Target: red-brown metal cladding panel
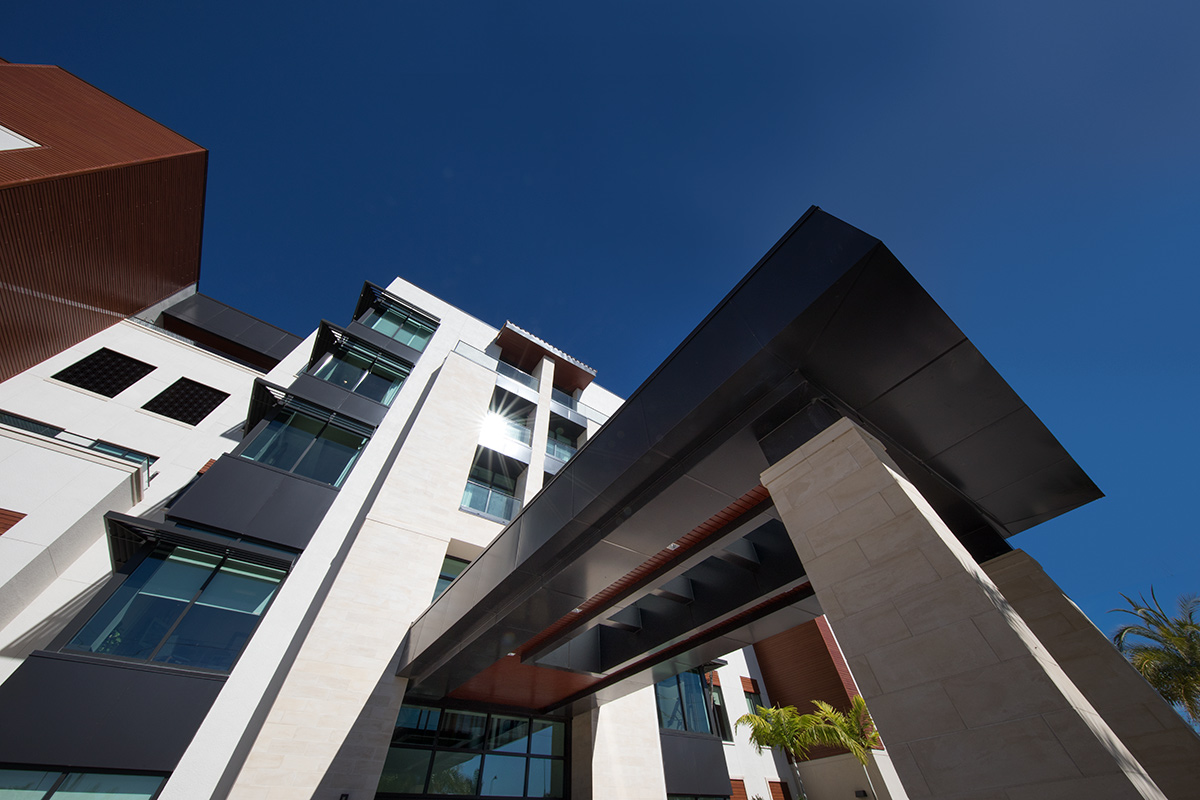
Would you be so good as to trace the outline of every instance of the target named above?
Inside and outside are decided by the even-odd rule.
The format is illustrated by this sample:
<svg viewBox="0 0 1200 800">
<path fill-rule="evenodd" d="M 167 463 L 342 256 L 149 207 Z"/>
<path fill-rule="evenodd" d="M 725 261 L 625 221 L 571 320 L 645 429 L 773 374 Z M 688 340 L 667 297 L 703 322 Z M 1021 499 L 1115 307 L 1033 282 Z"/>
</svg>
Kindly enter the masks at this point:
<svg viewBox="0 0 1200 800">
<path fill-rule="evenodd" d="M 207 151 L 57 67 L 0 64 L 0 123 L 41 146 L 0 152 L 0 381 L 11 376 L 198 281 L 207 158 Z"/>
<path fill-rule="evenodd" d="M 770 701 L 775 706 L 794 706 L 802 713 L 812 712 L 812 700 L 822 700 L 843 711 L 849 709 L 851 697 L 858 694 L 849 671 L 823 617 L 811 621 L 756 643 L 754 649 Z M 832 748 L 812 748 L 809 758 L 818 758 L 843 752 Z"/>
<path fill-rule="evenodd" d="M 0 535 L 6 532 L 26 516 L 24 513 L 17 512 L 6 509 L 0 509 Z"/>
</svg>

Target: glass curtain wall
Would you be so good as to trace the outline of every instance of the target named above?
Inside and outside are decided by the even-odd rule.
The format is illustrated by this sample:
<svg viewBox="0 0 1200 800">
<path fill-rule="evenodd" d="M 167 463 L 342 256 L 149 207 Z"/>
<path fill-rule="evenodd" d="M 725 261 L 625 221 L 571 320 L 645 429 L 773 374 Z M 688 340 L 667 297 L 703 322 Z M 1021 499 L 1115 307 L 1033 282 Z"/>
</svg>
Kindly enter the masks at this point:
<svg viewBox="0 0 1200 800">
<path fill-rule="evenodd" d="M 378 797 L 451 796 L 483 798 L 564 798 L 566 775 L 566 725 L 561 721 L 517 715 L 415 706 L 402 707 L 378 788 Z"/>
</svg>

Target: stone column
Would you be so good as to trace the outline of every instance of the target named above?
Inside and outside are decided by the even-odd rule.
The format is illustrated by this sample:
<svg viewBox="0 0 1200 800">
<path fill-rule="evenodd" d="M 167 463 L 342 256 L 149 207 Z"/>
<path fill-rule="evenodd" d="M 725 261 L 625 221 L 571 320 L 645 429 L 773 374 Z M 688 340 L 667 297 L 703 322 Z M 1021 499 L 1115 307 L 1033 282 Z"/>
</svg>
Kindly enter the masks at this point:
<svg viewBox="0 0 1200 800">
<path fill-rule="evenodd" d="M 1200 793 L 1200 738 L 1141 676 L 1103 634 L 1026 552 L 1017 550 L 986 562 L 983 569 L 1074 683 L 1169 798 L 1183 798 Z"/>
<path fill-rule="evenodd" d="M 1045 649 L 993 583 L 887 455 L 878 441 L 844 418 L 763 473 L 762 477 L 790 534 L 909 796 L 983 800 L 1165 798 L 1145 771 Z"/>
<path fill-rule="evenodd" d="M 596 712 L 597 718 L 594 724 L 591 773 L 592 796 L 596 800 L 662 800 L 667 794 L 654 688 L 649 686 L 603 705 Z M 579 800 L 573 793 L 572 800 Z"/>
<path fill-rule="evenodd" d="M 525 474 L 523 490 L 519 495 L 523 506 L 529 503 L 541 489 L 544 483 L 546 450 L 549 426 L 551 392 L 553 387 L 553 380 L 555 363 L 550 357 L 544 357 L 532 375 L 539 380 L 539 399 L 533 421 L 533 433 L 531 443 L 531 458 L 529 467 Z"/>
</svg>

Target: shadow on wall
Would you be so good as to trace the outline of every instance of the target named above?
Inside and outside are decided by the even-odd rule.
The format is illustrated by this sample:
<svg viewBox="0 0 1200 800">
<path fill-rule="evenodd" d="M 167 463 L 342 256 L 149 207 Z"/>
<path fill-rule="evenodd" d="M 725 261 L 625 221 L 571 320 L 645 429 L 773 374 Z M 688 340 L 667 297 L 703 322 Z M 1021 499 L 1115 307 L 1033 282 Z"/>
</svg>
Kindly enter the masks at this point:
<svg viewBox="0 0 1200 800">
<path fill-rule="evenodd" d="M 82 609 L 108 580 L 110 576 L 106 575 L 88 586 L 23 634 L 16 638 L 0 649 L 0 657 L 23 659 L 35 650 L 46 646 Z"/>
</svg>

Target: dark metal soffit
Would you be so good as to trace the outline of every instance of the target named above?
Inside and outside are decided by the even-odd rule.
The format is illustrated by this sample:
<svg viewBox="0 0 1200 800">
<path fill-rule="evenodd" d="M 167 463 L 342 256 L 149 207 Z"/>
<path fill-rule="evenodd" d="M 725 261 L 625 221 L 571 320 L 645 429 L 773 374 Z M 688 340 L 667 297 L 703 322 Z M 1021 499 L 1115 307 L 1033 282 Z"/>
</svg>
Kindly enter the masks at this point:
<svg viewBox="0 0 1200 800">
<path fill-rule="evenodd" d="M 777 243 L 446 592 L 412 626 L 401 655 L 399 672 L 432 694 L 451 692 L 753 487 L 768 464 L 801 442 L 812 408 L 828 408 L 857 420 L 882 440 L 906 474 L 974 553 L 1004 546 L 1002 538 L 1102 496 L 1091 480 L 909 273 L 879 241 L 814 207 Z M 621 609 L 618 604 L 594 611 L 585 625 Z"/>
</svg>

